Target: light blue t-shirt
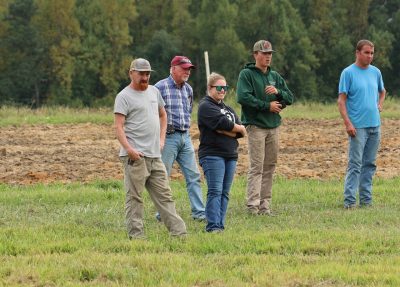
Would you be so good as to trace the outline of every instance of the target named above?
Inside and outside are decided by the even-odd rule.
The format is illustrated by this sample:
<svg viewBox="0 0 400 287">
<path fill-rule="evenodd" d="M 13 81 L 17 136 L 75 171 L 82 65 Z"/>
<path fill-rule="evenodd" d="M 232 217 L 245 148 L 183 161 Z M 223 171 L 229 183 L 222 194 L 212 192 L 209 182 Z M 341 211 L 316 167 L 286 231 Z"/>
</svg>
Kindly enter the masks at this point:
<svg viewBox="0 0 400 287">
<path fill-rule="evenodd" d="M 354 63 L 343 70 L 340 77 L 339 88 L 339 94 L 343 93 L 347 95 L 346 107 L 349 118 L 355 128 L 364 128 L 380 126 L 380 116 L 378 108 L 379 97 L 379 93 L 384 89 L 384 85 L 381 73 L 377 67 L 370 65 L 366 69 L 361 68 Z"/>
</svg>

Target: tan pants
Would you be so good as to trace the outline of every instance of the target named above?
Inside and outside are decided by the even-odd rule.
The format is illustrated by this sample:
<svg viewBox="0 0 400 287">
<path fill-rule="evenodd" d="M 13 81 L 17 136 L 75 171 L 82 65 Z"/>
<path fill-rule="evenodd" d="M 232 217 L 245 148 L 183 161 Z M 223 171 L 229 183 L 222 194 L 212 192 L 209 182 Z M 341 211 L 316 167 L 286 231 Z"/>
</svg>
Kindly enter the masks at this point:
<svg viewBox="0 0 400 287">
<path fill-rule="evenodd" d="M 166 171 L 163 163 L 160 158 L 142 158 L 128 165 L 128 157 L 121 157 L 124 167 L 124 181 L 126 192 L 126 201 L 125 206 L 128 235 L 131 238 L 140 237 L 144 237 L 143 218 L 144 207 L 141 194 L 146 187 L 156 208 L 159 211 L 164 223 L 171 234 L 175 236 L 184 235 L 187 233 L 185 223 L 176 212 L 175 204 L 172 198 L 172 193 L 170 188 Z"/>
<path fill-rule="evenodd" d="M 272 197 L 272 181 L 277 161 L 278 149 L 279 128 L 269 129 L 264 129 L 253 125 L 246 126 L 248 137 L 248 144 L 250 165 L 248 174 L 247 197 L 247 207 L 249 211 L 253 213 L 258 212 L 262 212 L 270 209 Z"/>
</svg>

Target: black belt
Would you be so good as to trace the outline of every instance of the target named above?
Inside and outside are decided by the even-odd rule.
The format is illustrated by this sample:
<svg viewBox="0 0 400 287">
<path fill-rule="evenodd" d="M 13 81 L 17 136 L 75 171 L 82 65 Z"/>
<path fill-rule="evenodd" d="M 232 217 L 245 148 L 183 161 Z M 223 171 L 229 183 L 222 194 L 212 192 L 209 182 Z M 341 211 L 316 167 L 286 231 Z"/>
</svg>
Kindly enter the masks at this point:
<svg viewBox="0 0 400 287">
<path fill-rule="evenodd" d="M 172 131 L 166 131 L 168 132 L 165 134 L 171 135 L 169 134 L 179 133 L 183 133 L 181 134 L 186 133 L 186 130 L 174 130 Z"/>
<path fill-rule="evenodd" d="M 176 132 L 181 133 L 186 133 L 186 130 L 183 130 L 175 129 L 173 125 L 172 124 L 168 124 L 167 127 L 166 133 L 168 134 L 172 134 Z"/>
</svg>

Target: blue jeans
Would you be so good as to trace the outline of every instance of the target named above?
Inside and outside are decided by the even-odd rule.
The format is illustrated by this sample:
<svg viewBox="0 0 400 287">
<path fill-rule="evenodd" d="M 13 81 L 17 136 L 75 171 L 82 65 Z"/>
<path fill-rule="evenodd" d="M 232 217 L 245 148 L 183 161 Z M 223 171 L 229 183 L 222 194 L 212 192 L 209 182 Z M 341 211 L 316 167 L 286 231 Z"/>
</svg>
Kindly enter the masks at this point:
<svg viewBox="0 0 400 287">
<path fill-rule="evenodd" d="M 368 205 L 372 204 L 372 178 L 376 170 L 376 158 L 380 141 L 380 127 L 364 128 L 356 128 L 356 137 L 349 137 L 348 164 L 344 187 L 344 205 L 347 206 L 356 204 L 356 192 L 359 191 L 359 199 L 360 205 Z"/>
<path fill-rule="evenodd" d="M 202 198 L 202 194 L 200 178 L 200 173 L 196 161 L 195 152 L 191 140 L 189 132 L 188 131 L 183 133 L 176 132 L 172 134 L 167 135 L 163 151 L 162 152 L 162 158 L 169 177 L 170 175 L 172 167 L 175 160 L 177 161 L 182 171 L 185 178 L 187 190 L 189 197 L 193 219 L 205 219 L 205 210 Z"/>
<path fill-rule="evenodd" d="M 207 220 L 206 231 L 210 232 L 214 230 L 224 230 L 225 219 L 229 198 L 230 188 L 232 184 L 236 168 L 237 160 L 230 160 L 215 156 L 204 156 L 199 161 L 201 166 L 202 166 L 207 183 L 208 188 L 206 208 L 206 218 Z"/>
</svg>

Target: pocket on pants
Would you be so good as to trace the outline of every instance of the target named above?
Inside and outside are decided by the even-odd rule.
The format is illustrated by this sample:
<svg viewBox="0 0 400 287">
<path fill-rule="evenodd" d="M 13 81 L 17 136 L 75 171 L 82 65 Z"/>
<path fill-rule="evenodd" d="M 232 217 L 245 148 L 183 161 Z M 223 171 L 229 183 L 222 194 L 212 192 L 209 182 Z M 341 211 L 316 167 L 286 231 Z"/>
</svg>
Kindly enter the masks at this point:
<svg viewBox="0 0 400 287">
<path fill-rule="evenodd" d="M 132 160 L 128 157 L 127 157 L 124 162 L 126 170 L 136 178 L 143 178 L 145 174 L 146 168 L 145 162 L 145 158 L 143 157 L 142 157 L 137 160 Z"/>
</svg>

